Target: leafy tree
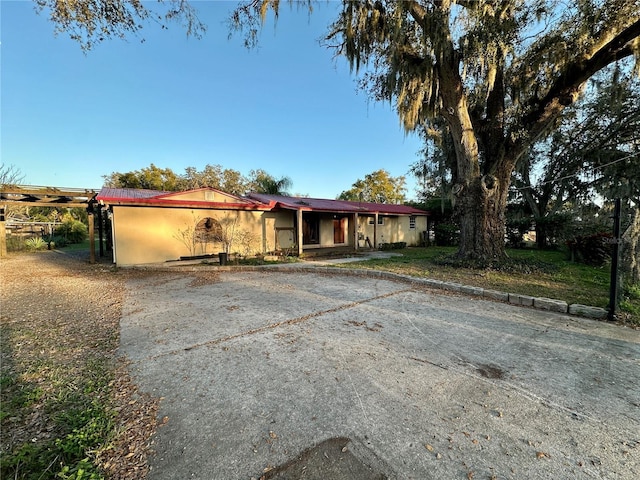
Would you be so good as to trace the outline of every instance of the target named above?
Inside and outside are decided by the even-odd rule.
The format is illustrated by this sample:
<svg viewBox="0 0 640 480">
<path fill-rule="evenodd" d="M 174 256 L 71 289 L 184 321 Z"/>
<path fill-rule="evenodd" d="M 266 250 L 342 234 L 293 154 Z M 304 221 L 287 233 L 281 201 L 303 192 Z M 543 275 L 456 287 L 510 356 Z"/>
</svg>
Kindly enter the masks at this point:
<svg viewBox="0 0 640 480">
<path fill-rule="evenodd" d="M 373 1 L 343 0 L 343 7 L 327 36 L 328 43 L 347 59 L 353 70 L 363 72 L 361 83 L 375 100 L 394 101 L 401 120 L 408 131 L 434 118 L 442 118 L 450 130 L 456 155 L 454 194 L 461 232 L 458 256 L 465 258 L 488 259 L 504 257 L 505 212 L 512 172 L 537 139 L 554 127 L 554 122 L 566 107 L 578 100 L 588 79 L 609 64 L 633 56 L 640 59 L 640 0 L 585 0 L 578 2 L 503 0 L 437 0 Z M 245 1 L 231 18 L 235 27 L 247 32 L 248 45 L 255 37 L 256 19 L 263 18 L 270 7 L 277 12 L 279 1 L 275 0 Z"/>
<path fill-rule="evenodd" d="M 247 192 L 249 181 L 237 170 L 223 168 L 221 165 L 211 165 L 207 164 L 202 171 L 198 171 L 195 167 L 186 167 L 185 174 L 181 183 L 181 189 L 185 190 L 203 187 L 211 187 L 229 193 L 236 195 L 243 195 Z"/>
<path fill-rule="evenodd" d="M 136 188 L 166 191 L 181 191 L 205 187 L 215 188 L 224 192 L 240 196 L 245 194 L 249 191 L 281 195 L 288 195 L 287 191 L 292 185 L 291 179 L 287 177 L 277 179 L 265 171 L 260 169 L 250 171 L 248 179 L 239 171 L 232 169 L 224 168 L 220 165 L 212 165 L 208 164 L 200 171 L 194 167 L 186 167 L 184 175 L 178 175 L 169 168 L 159 168 L 152 164 L 148 167 L 124 173 L 116 172 L 103 176 L 105 186 L 117 188 Z"/>
<path fill-rule="evenodd" d="M 418 181 L 418 198 L 423 202 L 432 204 L 429 210 L 433 210 L 433 200 L 438 199 L 440 204 L 438 208 L 443 213 L 451 203 L 452 188 L 454 181 L 456 158 L 452 137 L 446 125 L 440 120 L 428 125 L 423 124 L 418 127 L 418 132 L 424 142 L 424 146 L 419 152 L 420 159 L 410 166 L 410 173 L 414 175 Z"/>
<path fill-rule="evenodd" d="M 378 203 L 400 204 L 405 201 L 405 176 L 393 177 L 385 170 L 381 169 L 366 175 L 364 179 L 360 179 L 355 182 L 351 189 L 342 192 L 337 198 L 341 200 L 358 201 Z"/>
<path fill-rule="evenodd" d="M 47 14 L 55 26 L 55 33 L 67 33 L 70 38 L 78 42 L 83 50 L 87 51 L 106 39 L 113 38 L 123 38 L 131 34 L 137 35 L 145 23 L 152 22 L 160 24 L 164 28 L 168 28 L 169 22 L 178 22 L 184 26 L 187 34 L 200 38 L 206 29 L 205 25 L 198 19 L 196 11 L 188 1 L 182 0 L 158 0 L 153 8 L 148 8 L 150 3 L 137 0 L 34 0 L 38 12 Z"/>
<path fill-rule="evenodd" d="M 536 227 L 538 247 L 545 247 L 558 219 L 565 224 L 567 219 L 561 212 L 567 210 L 567 205 L 590 204 L 596 194 L 606 200 L 622 197 L 636 206 L 640 205 L 640 104 L 640 79 L 630 74 L 623 75 L 618 68 L 614 68 L 605 75 L 597 75 L 582 100 L 567 108 L 556 129 L 541 141 L 534 145 L 520 163 L 514 175 L 514 184 L 532 212 Z M 533 182 L 532 172 L 541 172 Z"/>
<path fill-rule="evenodd" d="M 257 193 L 289 196 L 288 191 L 293 184 L 290 178 L 285 176 L 279 179 L 277 179 L 263 170 L 259 169 L 250 171 L 250 177 L 249 186 L 251 190 Z"/>
<path fill-rule="evenodd" d="M 238 171 L 233 169 L 223 169 L 221 175 L 221 184 L 220 189 L 222 191 L 240 196 L 246 194 L 248 191 L 249 182 L 247 178 Z"/>
<path fill-rule="evenodd" d="M 450 153 L 454 153 L 452 142 L 447 142 L 447 147 L 442 142 L 451 138 L 445 128 L 445 132 L 437 131 L 425 132 L 426 129 L 421 131 L 424 141 L 424 147 L 420 150 L 419 154 L 421 158 L 410 166 L 409 172 L 416 177 L 418 184 L 417 188 L 418 200 L 425 202 L 433 198 L 446 198 L 450 196 L 452 181 L 452 166 Z M 455 161 L 455 154 L 452 159 Z"/>
<path fill-rule="evenodd" d="M 103 176 L 105 182 L 105 186 L 123 188 L 131 188 L 148 189 L 162 191 L 177 191 L 182 190 L 183 184 L 180 177 L 169 168 L 162 168 L 156 167 L 153 163 L 149 166 L 139 170 L 124 173 L 114 172 L 109 175 Z"/>
</svg>

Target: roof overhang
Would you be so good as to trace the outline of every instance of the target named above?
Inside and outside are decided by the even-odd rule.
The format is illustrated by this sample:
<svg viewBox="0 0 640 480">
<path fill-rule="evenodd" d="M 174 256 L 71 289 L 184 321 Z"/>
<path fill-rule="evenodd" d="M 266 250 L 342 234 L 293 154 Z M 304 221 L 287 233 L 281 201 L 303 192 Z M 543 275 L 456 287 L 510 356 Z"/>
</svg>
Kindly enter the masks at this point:
<svg viewBox="0 0 640 480">
<path fill-rule="evenodd" d="M 149 207 L 168 208 L 187 208 L 198 209 L 221 210 L 271 210 L 273 205 L 254 203 L 233 203 L 227 202 L 223 203 L 217 202 L 185 201 L 164 200 L 155 198 L 130 200 L 117 199 L 113 199 L 106 197 L 101 197 L 97 200 L 101 205 L 114 206 Z"/>
</svg>

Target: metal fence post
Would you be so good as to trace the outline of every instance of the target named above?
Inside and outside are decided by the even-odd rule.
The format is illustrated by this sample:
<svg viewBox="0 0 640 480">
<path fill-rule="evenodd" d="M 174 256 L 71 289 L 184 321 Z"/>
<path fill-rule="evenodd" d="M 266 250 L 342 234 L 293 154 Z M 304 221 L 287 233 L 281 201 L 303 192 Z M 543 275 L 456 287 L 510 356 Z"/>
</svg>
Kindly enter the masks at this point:
<svg viewBox="0 0 640 480">
<path fill-rule="evenodd" d="M 608 320 L 611 321 L 615 321 L 615 314 L 618 301 L 618 267 L 620 238 L 620 225 L 621 203 L 620 198 L 615 199 L 613 235 L 613 248 L 611 266 L 610 288 Z"/>
</svg>

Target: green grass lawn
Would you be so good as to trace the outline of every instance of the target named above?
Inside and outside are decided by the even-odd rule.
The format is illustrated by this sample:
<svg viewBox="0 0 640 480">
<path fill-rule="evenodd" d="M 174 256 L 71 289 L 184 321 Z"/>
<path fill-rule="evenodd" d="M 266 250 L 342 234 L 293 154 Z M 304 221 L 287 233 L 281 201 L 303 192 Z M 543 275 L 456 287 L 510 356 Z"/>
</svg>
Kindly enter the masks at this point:
<svg viewBox="0 0 640 480">
<path fill-rule="evenodd" d="M 563 300 L 570 304 L 581 304 L 606 308 L 609 302 L 609 291 L 610 271 L 609 266 L 601 267 L 593 267 L 569 261 L 563 251 L 541 251 L 533 249 L 511 249 L 507 251 L 511 260 L 506 267 L 496 268 L 468 268 L 450 261 L 446 258 L 456 252 L 455 247 L 429 247 L 427 248 L 410 248 L 396 251 L 403 256 L 396 256 L 386 259 L 377 259 L 359 262 L 358 267 L 386 271 L 413 276 L 453 282 L 511 293 Z M 633 289 L 629 292 L 625 292 L 619 309 L 626 321 L 640 326 L 640 289 Z M 343 268 L 352 268 L 354 265 L 342 264 Z"/>
<path fill-rule="evenodd" d="M 59 248 L 59 250 L 68 252 L 79 251 L 88 251 L 90 247 L 89 238 L 80 243 L 64 245 L 66 246 Z M 98 239 L 95 239 L 94 243 L 95 245 L 95 251 L 99 253 L 99 246 Z"/>
</svg>

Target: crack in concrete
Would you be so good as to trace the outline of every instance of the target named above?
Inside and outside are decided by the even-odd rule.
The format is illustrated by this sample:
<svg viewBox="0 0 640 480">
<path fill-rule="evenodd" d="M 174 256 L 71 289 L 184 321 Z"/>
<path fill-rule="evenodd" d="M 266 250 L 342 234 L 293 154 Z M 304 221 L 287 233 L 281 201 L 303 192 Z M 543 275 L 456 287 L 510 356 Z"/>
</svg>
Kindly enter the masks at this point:
<svg viewBox="0 0 640 480">
<path fill-rule="evenodd" d="M 359 301 L 353 302 L 299 317 L 278 322 L 231 335 L 199 343 L 186 347 L 165 352 L 152 356 L 146 357 L 146 359 L 152 360 L 186 351 L 190 351 L 199 348 L 207 346 L 212 346 L 236 339 L 260 333 L 283 326 L 288 326 L 298 324 L 314 318 L 344 310 L 350 309 L 370 302 L 390 297 L 399 294 L 414 291 L 412 287 L 372 297 Z"/>
</svg>

